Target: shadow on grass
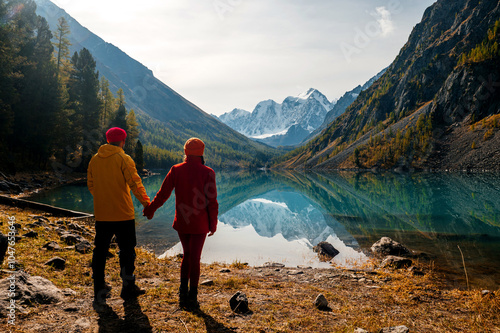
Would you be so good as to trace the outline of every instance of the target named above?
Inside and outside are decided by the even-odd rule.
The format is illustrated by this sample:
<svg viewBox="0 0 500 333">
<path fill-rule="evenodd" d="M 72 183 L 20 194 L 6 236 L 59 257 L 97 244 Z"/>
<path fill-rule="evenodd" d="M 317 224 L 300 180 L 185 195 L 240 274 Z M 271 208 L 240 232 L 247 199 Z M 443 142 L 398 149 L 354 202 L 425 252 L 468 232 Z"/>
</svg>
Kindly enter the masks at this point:
<svg viewBox="0 0 500 333">
<path fill-rule="evenodd" d="M 99 329 L 99 333 L 115 332 L 126 333 L 147 333 L 152 332 L 152 328 L 150 324 L 149 319 L 142 311 L 142 309 L 137 299 L 135 299 L 126 301 L 123 303 L 125 315 L 123 319 L 108 305 L 105 303 L 93 303 L 93 307 L 99 316 L 98 323 Z"/>
<path fill-rule="evenodd" d="M 223 324 L 218 322 L 211 316 L 207 314 L 200 309 L 196 310 L 193 310 L 192 313 L 197 316 L 203 319 L 205 323 L 207 333 L 236 333 L 236 331 L 223 325 Z"/>
</svg>

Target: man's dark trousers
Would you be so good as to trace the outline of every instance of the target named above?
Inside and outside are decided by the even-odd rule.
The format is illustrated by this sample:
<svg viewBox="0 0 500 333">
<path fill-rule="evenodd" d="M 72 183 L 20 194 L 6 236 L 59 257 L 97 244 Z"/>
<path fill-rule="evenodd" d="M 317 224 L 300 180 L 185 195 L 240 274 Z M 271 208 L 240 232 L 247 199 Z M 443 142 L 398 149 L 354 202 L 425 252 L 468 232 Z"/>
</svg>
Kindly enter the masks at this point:
<svg viewBox="0 0 500 333">
<path fill-rule="evenodd" d="M 95 285 L 105 284 L 105 268 L 108 252 L 113 235 L 115 234 L 119 249 L 120 275 L 123 281 L 123 287 L 130 286 L 135 284 L 134 265 L 136 255 L 135 250 L 136 243 L 135 220 L 130 220 L 126 221 L 114 221 L 110 222 L 96 221 L 95 230 L 96 228 L 95 245 L 92 261 L 93 277 Z"/>
</svg>

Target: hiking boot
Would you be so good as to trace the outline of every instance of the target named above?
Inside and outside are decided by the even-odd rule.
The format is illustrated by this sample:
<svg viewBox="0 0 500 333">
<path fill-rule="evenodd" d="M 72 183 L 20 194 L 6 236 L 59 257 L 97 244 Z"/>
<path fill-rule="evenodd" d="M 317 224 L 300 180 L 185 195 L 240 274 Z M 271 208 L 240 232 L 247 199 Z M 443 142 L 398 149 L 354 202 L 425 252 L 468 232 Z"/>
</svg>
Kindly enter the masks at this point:
<svg viewBox="0 0 500 333">
<path fill-rule="evenodd" d="M 189 304 L 188 289 L 187 287 L 181 286 L 179 289 L 179 304 L 180 308 L 187 308 Z"/>
<path fill-rule="evenodd" d="M 112 287 L 108 284 L 104 282 L 105 283 L 94 283 L 94 299 L 95 301 L 100 303 L 105 302 L 105 299 L 110 297 L 111 295 L 111 291 Z"/>
<path fill-rule="evenodd" d="M 187 308 L 191 310 L 198 310 L 200 309 L 200 305 L 197 299 L 197 290 L 190 290 L 188 295 Z"/>
<path fill-rule="evenodd" d="M 135 284 L 129 284 L 131 285 L 123 286 L 122 289 L 120 296 L 120 297 L 125 300 L 129 300 L 134 299 L 141 295 L 145 294 L 147 292 L 143 289 L 142 289 Z"/>
</svg>

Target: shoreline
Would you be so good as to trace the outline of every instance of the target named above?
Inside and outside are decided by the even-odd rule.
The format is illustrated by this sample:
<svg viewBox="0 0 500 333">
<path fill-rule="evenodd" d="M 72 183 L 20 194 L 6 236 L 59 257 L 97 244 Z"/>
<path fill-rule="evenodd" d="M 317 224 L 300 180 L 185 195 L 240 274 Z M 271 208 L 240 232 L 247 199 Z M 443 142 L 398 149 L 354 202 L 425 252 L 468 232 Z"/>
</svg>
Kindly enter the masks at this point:
<svg viewBox="0 0 500 333">
<path fill-rule="evenodd" d="M 19 179 L 25 179 L 28 177 L 32 178 L 35 177 L 49 179 L 51 182 L 56 176 L 57 180 L 57 184 L 49 183 L 49 186 L 36 189 L 36 191 L 47 191 L 54 188 L 77 183 L 84 183 L 86 174 L 76 173 L 67 175 L 67 177 L 62 179 L 56 174 L 48 175 L 45 171 L 34 176 L 33 174 L 24 174 L 18 175 Z M 445 278 L 452 287 L 462 287 L 466 286 L 466 278 L 463 272 L 463 266 L 461 266 L 460 271 L 456 270 L 451 270 L 450 266 L 443 267 L 438 264 L 433 268 L 444 276 L 451 275 L 453 276 Z M 52 209 L 46 211 L 57 215 L 64 216 L 68 210 L 53 206 L 45 205 Z M 23 200 L 22 198 L 27 198 L 28 200 L 33 191 L 29 191 L 16 195 L 11 195 L 11 198 Z M 150 243 L 146 243 L 139 245 L 147 251 L 151 251 Z M 83 213 L 82 221 L 93 217 L 93 214 Z M 424 263 L 430 264 L 434 264 L 433 259 L 427 258 L 422 258 Z M 490 283 L 487 285 L 491 288 L 496 288 L 496 285 Z M 477 283 L 478 279 L 476 277 L 474 285 L 477 286 L 481 283 Z M 88 224 L 93 225 L 90 220 L 84 222 Z M 156 254 L 158 257 L 162 256 L 164 252 Z M 0 204 L 5 203 L 6 202 L 2 202 L 0 193 Z M 54 210 L 61 210 L 57 213 L 54 213 Z M 365 251 L 364 252 L 370 257 L 369 252 Z M 294 268 L 293 264 L 292 266 L 287 266 L 287 268 Z M 415 256 L 413 259 L 419 260 L 419 258 Z M 34 202 L 37 206 L 39 203 Z M 15 203 L 12 207 L 16 207 Z M 45 204 L 39 204 L 42 206 Z M 24 204 L 23 207 L 27 207 Z"/>
<path fill-rule="evenodd" d="M 32 195 L 41 191 L 47 191 L 62 186 L 86 182 L 87 173 L 75 173 L 77 172 L 63 174 L 50 171 L 40 171 L 36 172 L 21 172 L 9 177 L 0 172 L 0 194 L 7 195 L 16 198 L 28 198 Z"/>
<path fill-rule="evenodd" d="M 91 272 L 90 268 L 91 252 L 78 253 L 73 245 L 65 244 L 60 235 L 62 229 L 82 235 L 92 243 L 92 229 L 69 218 L 56 217 L 37 211 L 1 206 L 1 231 L 5 233 L 8 219 L 15 218 L 19 228 L 19 236 L 31 231 L 38 233 L 36 237 L 22 237 L 16 242 L 17 260 L 28 274 L 45 278 L 62 290 L 73 290 L 58 303 L 24 305 L 24 311 L 17 314 L 15 327 L 7 326 L 4 317 L 0 328 L 14 332 L 70 331 L 91 332 L 99 331 L 110 332 L 218 332 L 318 332 L 322 331 L 351 332 L 358 328 L 377 333 L 381 328 L 405 325 L 412 332 L 474 332 L 495 331 L 500 325 L 500 291 L 493 291 L 485 296 L 480 289 L 468 291 L 450 288 L 431 267 L 422 265 L 417 268 L 424 274 L 415 274 L 405 269 L 398 270 L 384 269 L 371 265 L 357 269 L 321 268 L 249 267 L 241 263 L 202 265 L 200 292 L 201 312 L 194 313 L 178 310 L 177 299 L 178 277 L 180 262 L 178 258 L 159 259 L 151 253 L 141 248 L 137 248 L 136 271 L 138 284 L 148 292 L 140 297 L 131 312 L 119 297 L 120 285 L 117 248 L 110 249 L 113 257 L 108 260 L 107 279 L 113 287 L 112 294 L 104 310 L 93 306 Z M 228 301 L 238 290 L 248 296 L 250 312 L 243 314 L 232 313 Z M 55 255 L 66 260 L 65 270 L 55 269 L 43 263 Z M 320 293 L 326 297 L 329 310 L 322 311 L 314 307 L 314 300 Z M 60 244 L 61 250 L 46 250 L 42 246 L 50 241 Z M 4 268 L 0 273 L 0 279 L 8 278 L 7 272 Z"/>
</svg>

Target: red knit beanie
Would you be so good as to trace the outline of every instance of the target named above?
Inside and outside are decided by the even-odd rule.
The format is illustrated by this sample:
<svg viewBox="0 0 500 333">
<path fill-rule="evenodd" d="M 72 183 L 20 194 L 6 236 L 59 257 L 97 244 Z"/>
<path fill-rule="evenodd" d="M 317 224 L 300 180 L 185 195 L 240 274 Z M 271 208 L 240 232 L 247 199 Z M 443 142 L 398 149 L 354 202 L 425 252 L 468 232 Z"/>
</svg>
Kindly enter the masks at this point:
<svg viewBox="0 0 500 333">
<path fill-rule="evenodd" d="M 197 138 L 191 138 L 186 141 L 184 148 L 185 155 L 203 156 L 205 144 L 204 145 L 203 141 Z"/>
<path fill-rule="evenodd" d="M 122 129 L 117 127 L 112 127 L 114 128 L 110 128 L 106 133 L 106 138 L 108 143 L 120 142 L 126 139 L 127 135 L 126 131 Z"/>
</svg>

